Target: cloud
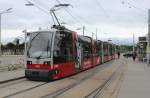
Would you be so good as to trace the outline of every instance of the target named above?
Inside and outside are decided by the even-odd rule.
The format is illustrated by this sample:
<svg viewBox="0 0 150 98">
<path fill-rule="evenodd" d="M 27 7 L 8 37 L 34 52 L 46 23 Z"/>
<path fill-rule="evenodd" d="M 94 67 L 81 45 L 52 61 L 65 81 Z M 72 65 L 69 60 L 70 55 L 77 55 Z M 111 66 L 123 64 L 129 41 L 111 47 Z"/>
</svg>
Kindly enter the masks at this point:
<svg viewBox="0 0 150 98">
<path fill-rule="evenodd" d="M 76 31 L 76 28 L 79 27 L 85 26 L 87 31 L 87 35 L 91 35 L 91 32 L 95 32 L 95 29 L 98 28 L 100 34 L 101 32 L 106 39 L 108 36 L 113 37 L 124 38 L 131 37 L 132 33 L 136 33 L 138 36 L 147 33 L 147 9 L 148 11 L 150 5 L 150 1 L 148 0 L 64 0 L 60 0 L 61 2 L 66 3 L 73 5 L 73 9 L 72 7 L 67 8 L 67 9 L 70 13 L 72 16 L 68 15 L 70 14 L 63 9 L 62 9 L 58 11 L 57 12 L 58 17 L 61 22 L 66 22 L 67 27 L 68 27 Z M 7 14 L 3 15 L 2 20 L 2 37 L 5 38 L 13 36 L 18 36 L 23 29 L 30 29 L 30 30 L 39 28 L 40 27 L 49 27 L 53 24 L 51 16 L 43 12 L 37 8 L 33 6 L 34 7 L 28 7 L 24 5 L 27 3 L 25 0 L 0 0 L 0 11 L 11 7 L 13 8 L 12 13 Z M 50 8 L 56 4 L 57 4 L 56 0 L 30 0 L 32 1 L 38 6 L 39 6 L 45 10 L 49 13 Z M 122 4 L 122 1 L 126 1 L 129 3 Z M 78 32 L 82 34 L 81 30 L 76 32 Z M 109 35 L 105 35 L 104 33 L 109 33 Z M 16 33 L 11 33 L 9 32 L 14 32 Z"/>
</svg>

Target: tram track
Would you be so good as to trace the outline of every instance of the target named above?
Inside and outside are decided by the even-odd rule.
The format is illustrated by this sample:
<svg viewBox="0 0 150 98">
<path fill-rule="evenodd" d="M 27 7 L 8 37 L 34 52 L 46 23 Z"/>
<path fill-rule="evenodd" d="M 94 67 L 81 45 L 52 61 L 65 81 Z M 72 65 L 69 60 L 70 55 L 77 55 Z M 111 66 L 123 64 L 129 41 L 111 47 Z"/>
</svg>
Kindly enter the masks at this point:
<svg viewBox="0 0 150 98">
<path fill-rule="evenodd" d="M 77 81 L 79 83 L 75 83 L 71 85 L 65 87 L 51 93 L 45 96 L 41 97 L 42 98 L 58 98 L 56 97 L 61 98 L 62 97 L 64 93 L 68 93 L 66 92 L 73 88 L 77 86 L 78 85 L 79 85 L 86 80 L 90 79 L 90 78 L 96 74 L 96 72 L 95 73 L 90 76 L 91 75 L 87 76 L 89 78 L 84 77 L 86 78 L 84 81 L 84 78 L 82 82 L 82 80 L 80 81 L 81 80 Z M 113 71 L 111 75 L 110 77 L 109 75 L 109 79 L 105 80 L 104 84 L 103 82 L 102 85 L 100 87 L 96 88 L 97 89 L 93 91 L 92 94 L 92 95 L 95 94 L 96 96 L 100 94 L 99 92 L 103 90 L 102 89 L 111 83 L 111 81 L 109 80 L 113 79 L 113 78 L 117 72 L 116 71 L 118 71 L 122 64 L 123 63 L 119 64 L 119 67 L 116 67 L 115 71 Z M 84 97 L 87 98 L 98 98 L 96 97 L 91 97 L 91 95 Z M 100 68 L 100 69 L 104 71 L 104 69 Z M 101 70 L 97 70 L 95 71 L 100 71 Z M 96 91 L 96 95 L 95 93 Z M 65 98 L 64 96 L 63 98 Z M 82 96 L 81 98 L 83 98 Z"/>
<path fill-rule="evenodd" d="M 42 83 L 32 87 L 19 91 L 8 95 L 1 98 L 11 98 L 11 97 L 21 93 L 23 93 L 30 90 L 34 89 L 47 84 L 49 82 L 44 82 L 46 83 Z"/>
<path fill-rule="evenodd" d="M 26 81 L 26 79 L 25 78 L 21 78 L 16 80 L 4 82 L 1 84 L 0 83 L 0 88 L 2 88 L 16 84 L 20 83 L 21 82 Z"/>
<path fill-rule="evenodd" d="M 106 66 L 101 65 L 103 66 L 99 66 L 101 67 L 95 70 L 95 71 L 88 75 L 79 80 L 78 81 L 67 86 L 55 91 L 45 96 L 40 97 L 43 98 L 57 98 L 58 97 L 69 90 L 76 86 L 80 84 L 86 80 L 90 78 L 96 74 L 98 72 L 105 69 L 105 68 L 109 66 L 110 65 L 104 65 Z M 97 67 L 98 67 L 98 66 L 97 65 Z"/>
<path fill-rule="evenodd" d="M 108 79 L 104 81 L 105 82 L 101 84 L 103 85 L 101 85 L 95 89 L 90 93 L 83 98 L 102 98 L 104 94 L 104 89 L 109 86 L 111 85 L 109 84 L 111 84 L 113 79 L 114 79 L 118 72 L 118 71 L 123 70 L 122 66 L 121 65 L 124 65 L 124 62 L 111 74 L 111 75 Z M 123 73 L 122 71 L 121 75 L 122 77 Z"/>
<path fill-rule="evenodd" d="M 93 76 L 99 71 L 104 70 L 108 67 L 108 69 L 111 64 L 107 64 L 110 63 L 114 62 L 113 61 L 109 62 L 104 64 L 105 65 L 97 66 L 89 70 L 83 72 L 85 72 L 84 74 L 87 75 L 82 77 L 83 78 L 79 77 L 78 78 L 78 73 L 76 78 L 76 75 L 66 78 L 69 79 L 74 80 L 76 81 L 72 83 L 64 87 L 63 87 L 51 92 L 52 93 L 47 94 L 41 97 L 44 98 L 56 98 L 72 88 L 80 84 L 86 80 Z M 39 89 L 38 87 L 41 87 L 49 83 L 47 82 L 43 82 L 45 83 L 41 83 L 31 87 L 24 89 L 22 89 L 18 91 L 8 94 L 7 94 L 1 98 L 13 98 L 11 97 L 15 98 L 15 96 L 17 96 L 21 94 L 26 93 L 29 91 L 31 91 L 36 88 Z M 18 83 L 20 82 L 16 82 L 16 83 L 14 81 L 14 84 Z M 8 85 L 8 86 L 12 86 L 10 85 L 12 84 Z M 88 75 L 85 74 L 86 72 Z M 30 81 L 31 83 L 33 82 L 31 81 Z M 80 73 L 83 74 L 82 72 Z M 21 81 L 24 82 L 25 82 L 25 81 Z M 25 80 L 27 81 L 29 80 Z M 97 68 L 98 67 L 100 68 Z"/>
<path fill-rule="evenodd" d="M 11 82 L 18 80 L 23 79 L 26 77 L 24 76 L 20 77 L 15 78 L 2 81 L 0 81 L 0 85 L 3 84 Z"/>
<path fill-rule="evenodd" d="M 56 97 L 64 93 L 70 89 L 78 85 L 83 82 L 87 79 L 91 77 L 92 76 L 93 76 L 91 73 L 90 75 L 85 77 L 78 81 L 65 87 L 51 93 L 47 95 L 42 97 L 43 98 L 58 98 Z"/>
<path fill-rule="evenodd" d="M 5 95 L 2 95 L 1 93 L 0 97 L 3 98 L 11 98 L 11 97 L 16 95 L 19 94 L 20 94 L 33 89 L 36 88 L 40 87 L 41 86 L 45 85 L 49 82 L 46 82 L 42 83 L 44 82 L 41 83 L 33 81 L 28 81 L 30 80 L 25 79 L 25 77 L 19 77 L 21 78 L 9 79 L 11 80 L 2 81 L 0 85 L 0 92 L 4 90 L 5 89 L 12 89 L 13 88 L 14 89 L 13 93 L 9 93 Z M 24 84 L 29 84 L 27 85 L 32 84 L 30 83 L 35 84 L 30 86 L 26 88 L 24 88 L 22 89 L 21 87 L 19 87 L 21 84 L 26 85 Z M 21 89 L 22 90 L 16 90 L 15 92 L 15 88 L 21 88 Z"/>
<path fill-rule="evenodd" d="M 87 76 L 78 81 L 67 86 L 56 91 L 51 93 L 51 94 L 53 97 L 54 98 L 63 93 L 68 90 L 79 84 L 85 80 L 92 76 L 92 74 L 91 74 Z M 44 82 L 46 83 L 42 83 L 33 87 L 22 90 L 19 91 L 8 95 L 1 98 L 10 98 L 16 95 L 23 93 L 27 91 L 32 90 L 39 87 L 47 84 L 48 83 L 50 82 Z M 15 83 L 13 84 L 15 84 L 19 82 L 21 81 L 19 81 Z M 10 83 L 9 85 L 11 85 Z M 6 86 L 8 86 L 7 84 Z M 1 85 L 0 87 L 1 89 Z M 93 72 L 93 74 L 94 74 L 94 73 Z M 25 81 L 25 80 L 24 79 L 24 81 Z M 26 81 L 27 81 L 27 80 L 26 79 Z M 48 96 L 48 98 L 49 98 L 49 97 Z M 51 98 L 51 97 L 50 96 L 50 98 Z M 54 97 L 54 96 L 55 96 L 55 97 Z"/>
</svg>

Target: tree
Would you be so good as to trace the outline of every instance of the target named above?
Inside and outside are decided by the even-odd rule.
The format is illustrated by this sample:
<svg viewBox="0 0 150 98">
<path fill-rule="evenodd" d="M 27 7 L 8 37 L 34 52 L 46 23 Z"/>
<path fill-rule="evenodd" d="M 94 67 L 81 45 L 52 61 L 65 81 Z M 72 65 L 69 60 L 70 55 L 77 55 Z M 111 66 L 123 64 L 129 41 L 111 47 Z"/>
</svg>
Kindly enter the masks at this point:
<svg viewBox="0 0 150 98">
<path fill-rule="evenodd" d="M 18 47 L 20 43 L 20 39 L 19 38 L 15 38 L 14 43 L 16 46 L 17 47 Z"/>
<path fill-rule="evenodd" d="M 11 42 L 10 42 L 6 44 L 6 48 L 9 49 L 14 49 L 15 47 L 15 45 Z"/>
</svg>

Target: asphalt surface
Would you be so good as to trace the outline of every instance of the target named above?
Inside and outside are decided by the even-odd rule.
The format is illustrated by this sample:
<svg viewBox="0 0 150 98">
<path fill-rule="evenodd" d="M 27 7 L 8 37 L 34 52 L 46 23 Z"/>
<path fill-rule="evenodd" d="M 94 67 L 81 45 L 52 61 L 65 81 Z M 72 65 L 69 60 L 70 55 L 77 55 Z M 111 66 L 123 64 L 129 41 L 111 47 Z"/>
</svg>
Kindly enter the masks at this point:
<svg viewBox="0 0 150 98">
<path fill-rule="evenodd" d="M 70 77 L 48 83 L 32 81 L 24 80 L 20 80 L 20 82 L 15 82 L 19 84 L 13 84 L 4 88 L 0 89 L 0 92 L 8 92 L 7 94 L 5 93 L 2 94 L 6 96 L 8 95 L 12 96 L 9 98 L 30 98 L 28 97 L 35 98 L 45 98 L 57 95 L 58 94 L 57 98 L 83 98 L 99 86 L 102 85 L 105 80 L 116 70 L 117 66 L 122 65 L 120 66 L 125 66 L 124 70 L 117 72 L 119 74 L 115 76 L 115 77 L 110 85 L 104 89 L 104 94 L 103 98 L 150 98 L 150 77 L 149 79 L 150 71 L 150 67 L 147 67 L 146 63 L 142 63 L 138 61 L 133 61 L 132 59 L 128 58 L 128 59 L 121 57 L 121 59 L 112 61 L 109 62 L 89 70 Z M 7 80 L 24 76 L 24 69 L 19 69 L 19 70 L 0 72 L 0 82 L 3 81 Z M 70 86 L 71 88 L 64 90 L 71 85 L 75 83 L 75 86 Z M 84 81 L 80 82 L 80 79 L 81 81 L 83 77 Z M 101 66 L 105 66 L 104 68 Z M 92 76 L 89 74 L 93 74 Z M 29 91 L 27 90 L 30 89 Z M 12 94 L 13 96 L 10 95 Z"/>
<path fill-rule="evenodd" d="M 111 61 L 99 66 L 95 67 L 91 69 L 80 73 L 66 78 L 54 81 L 47 83 L 35 81 L 31 81 L 24 79 L 25 80 L 20 80 L 9 83 L 6 83 L 9 85 L 1 85 L 0 92 L 1 93 L 0 97 L 5 98 L 46 98 L 48 97 L 53 98 L 54 96 L 58 98 L 82 98 L 84 97 L 94 90 L 99 86 L 103 84 L 110 76 L 116 69 L 120 63 L 120 61 L 118 60 L 113 60 L 115 61 Z M 13 77 L 16 75 L 12 74 L 12 78 Z M 7 74 L 5 73 L 6 76 L 10 76 Z M 21 73 L 22 73 L 21 69 L 20 72 Z M 19 76 L 19 72 L 18 70 L 18 74 Z M 16 74 L 17 76 L 17 71 Z"/>
<path fill-rule="evenodd" d="M 142 63 L 138 61 L 135 61 L 135 63 L 132 59 L 128 59 L 127 62 L 128 68 L 124 78 L 123 83 L 121 86 L 120 92 L 119 93 L 118 98 L 150 98 L 150 67 L 147 67 L 146 63 Z"/>
<path fill-rule="evenodd" d="M 19 70 L 9 71 L 0 72 L 0 82 L 5 81 L 12 79 L 15 79 L 16 78 L 25 76 L 24 71 L 24 69 L 17 69 Z"/>
</svg>

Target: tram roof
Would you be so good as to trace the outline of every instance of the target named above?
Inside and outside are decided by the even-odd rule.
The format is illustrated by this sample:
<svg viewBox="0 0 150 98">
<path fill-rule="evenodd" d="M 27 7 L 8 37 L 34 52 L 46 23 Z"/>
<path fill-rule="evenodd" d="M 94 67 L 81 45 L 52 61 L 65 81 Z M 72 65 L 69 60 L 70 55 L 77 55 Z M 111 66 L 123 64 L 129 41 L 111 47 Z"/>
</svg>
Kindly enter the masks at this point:
<svg viewBox="0 0 150 98">
<path fill-rule="evenodd" d="M 65 29 L 65 30 L 51 29 L 49 30 L 42 30 L 32 31 L 26 32 L 29 33 L 33 33 L 42 32 L 40 33 L 44 32 L 42 33 L 48 32 L 52 32 L 50 33 L 54 32 L 59 31 L 69 32 L 67 33 L 71 32 L 75 32 L 74 31 L 68 30 Z"/>
<path fill-rule="evenodd" d="M 92 38 L 88 36 L 78 35 L 79 41 L 81 41 L 91 43 L 92 42 Z"/>
</svg>

